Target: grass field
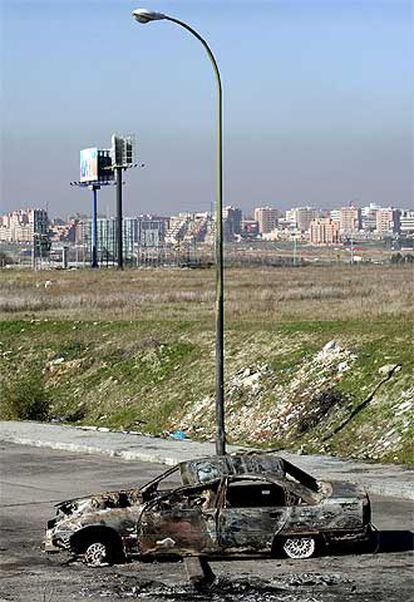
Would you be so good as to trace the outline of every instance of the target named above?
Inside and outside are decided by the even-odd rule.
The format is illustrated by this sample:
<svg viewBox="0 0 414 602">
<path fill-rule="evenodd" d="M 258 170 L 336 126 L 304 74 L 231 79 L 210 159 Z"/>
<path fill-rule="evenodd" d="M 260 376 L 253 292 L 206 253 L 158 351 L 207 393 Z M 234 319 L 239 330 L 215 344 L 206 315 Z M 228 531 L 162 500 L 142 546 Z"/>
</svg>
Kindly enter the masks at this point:
<svg viewBox="0 0 414 602">
<path fill-rule="evenodd" d="M 161 269 L 127 270 L 121 273 L 113 270 L 78 270 L 45 272 L 17 271 L 4 271 L 0 273 L 1 290 L 0 319 L 53 317 L 60 319 L 86 319 L 157 320 L 161 319 L 209 321 L 213 318 L 214 296 L 214 270 Z M 410 316 L 413 304 L 414 290 L 412 283 L 413 269 L 409 266 L 332 265 L 317 267 L 250 269 L 233 269 L 226 272 L 226 319 L 232 323 L 251 321 L 259 323 L 263 321 L 282 322 L 294 320 L 333 320 L 394 318 L 403 319 Z"/>
<path fill-rule="evenodd" d="M 411 463 L 413 428 L 411 414 L 413 395 L 413 270 L 408 266 L 361 265 L 349 266 L 333 265 L 320 267 L 249 269 L 230 269 L 226 276 L 226 406 L 229 440 L 264 446 L 284 445 L 292 448 Z M 24 398 L 37 399 L 49 416 L 71 422 L 86 423 L 155 433 L 180 427 L 193 437 L 211 438 L 214 432 L 214 274 L 213 270 L 148 269 L 142 270 L 85 270 L 38 272 L 6 270 L 0 271 L 1 411 L 6 418 L 25 405 Z M 393 367 L 400 366 L 364 407 L 363 402 Z"/>
</svg>

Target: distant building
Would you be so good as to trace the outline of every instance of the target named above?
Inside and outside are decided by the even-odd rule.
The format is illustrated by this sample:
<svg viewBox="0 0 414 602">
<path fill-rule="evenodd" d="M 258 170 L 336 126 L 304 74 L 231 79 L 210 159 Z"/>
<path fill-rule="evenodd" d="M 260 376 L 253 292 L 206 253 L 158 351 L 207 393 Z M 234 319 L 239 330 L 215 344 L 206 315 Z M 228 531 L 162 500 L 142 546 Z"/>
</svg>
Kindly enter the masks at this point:
<svg viewBox="0 0 414 602">
<path fill-rule="evenodd" d="M 164 243 L 167 230 L 169 226 L 169 218 L 150 215 L 142 215 L 138 217 L 138 242 L 141 247 L 158 247 Z"/>
<path fill-rule="evenodd" d="M 117 225 L 116 218 L 97 218 L 97 248 L 98 260 L 102 262 L 109 261 L 113 261 L 116 259 L 117 251 L 116 241 Z M 86 239 L 85 243 L 88 249 L 91 251 L 92 223 L 89 218 L 87 221 Z M 127 257 L 125 250 L 125 244 L 123 244 L 123 253 L 125 258 Z M 125 227 L 125 223 L 123 219 L 123 230 Z"/>
<path fill-rule="evenodd" d="M 0 224 L 0 240 L 9 242 L 28 243 L 32 243 L 35 234 L 44 236 L 48 236 L 49 226 L 48 214 L 45 209 L 30 208 L 23 210 L 17 210 L 9 213 L 2 216 Z"/>
<path fill-rule="evenodd" d="M 358 232 L 361 228 L 361 211 L 359 207 L 349 206 L 341 207 L 339 211 L 339 225 L 340 233 L 345 235 L 349 235 Z"/>
<path fill-rule="evenodd" d="M 340 221 L 340 210 L 338 209 L 333 209 L 329 211 L 329 215 L 326 217 L 330 217 L 331 220 L 335 222 L 339 225 Z"/>
<path fill-rule="evenodd" d="M 361 210 L 361 227 L 364 232 L 374 232 L 377 228 L 377 211 L 382 208 L 374 203 L 370 203 L 369 206 L 363 207 Z"/>
<path fill-rule="evenodd" d="M 50 236 L 50 240 L 53 242 L 75 242 L 76 228 L 76 221 L 72 220 L 66 223 L 60 218 L 55 218 L 52 222 L 49 228 Z"/>
<path fill-rule="evenodd" d="M 401 235 L 414 234 L 414 210 L 403 210 L 400 216 L 400 231 Z"/>
<path fill-rule="evenodd" d="M 139 239 L 139 231 L 138 218 L 134 217 L 124 217 L 122 221 L 123 239 L 123 254 L 126 259 L 132 259 L 134 255 L 134 246 L 138 243 Z"/>
<path fill-rule="evenodd" d="M 97 218 L 97 249 L 99 261 L 112 261 L 116 258 L 117 250 L 117 220 L 114 216 L 109 218 Z M 124 217 L 122 222 L 123 242 L 123 255 L 126 260 L 132 260 L 134 253 L 134 249 L 138 242 L 138 218 L 132 217 Z M 88 219 L 79 221 L 75 227 L 75 243 L 87 250 L 91 255 L 92 243 L 92 221 L 89 217 Z"/>
<path fill-rule="evenodd" d="M 84 218 L 77 221 L 75 227 L 75 244 L 85 246 L 88 244 L 91 237 L 91 222 L 89 218 Z"/>
<path fill-rule="evenodd" d="M 193 245 L 197 243 L 206 243 L 211 242 L 215 228 L 211 214 L 207 212 L 197 213 L 190 213 L 181 213 L 177 216 L 172 216 L 169 220 L 169 227 L 165 235 L 165 242 L 169 245 L 178 245 L 181 243 L 188 245 Z"/>
<path fill-rule="evenodd" d="M 255 238 L 258 236 L 259 232 L 259 227 L 258 222 L 254 219 L 248 218 L 244 218 L 242 221 L 242 236 L 245 238 Z"/>
<path fill-rule="evenodd" d="M 307 206 L 305 207 L 297 207 L 286 211 L 286 219 L 298 230 L 302 232 L 306 232 L 309 228 L 311 221 L 318 218 L 320 213 L 318 209 L 311 207 Z"/>
<path fill-rule="evenodd" d="M 339 241 L 339 224 L 330 218 L 319 218 L 311 221 L 309 228 L 309 240 L 311 244 L 318 245 L 324 245 L 337 244 Z"/>
<path fill-rule="evenodd" d="M 281 217 L 278 221 L 278 230 L 283 230 L 287 228 L 291 229 L 295 229 L 295 226 L 293 222 L 285 217 Z"/>
<path fill-rule="evenodd" d="M 260 234 L 268 233 L 277 228 L 278 224 L 278 220 L 280 216 L 280 213 L 278 209 L 267 206 L 263 207 L 258 207 L 254 209 L 254 218 L 258 225 L 258 230 Z"/>
<path fill-rule="evenodd" d="M 174 245 L 182 241 L 187 231 L 187 226 L 189 217 L 189 213 L 180 213 L 179 215 L 171 217 L 169 223 L 169 227 L 166 233 L 165 239 L 166 243 Z"/>
<path fill-rule="evenodd" d="M 392 234 L 399 233 L 400 229 L 400 211 L 397 209 L 389 207 L 390 208 L 378 208 L 376 212 L 376 231 L 379 236 L 391 235 Z"/>
<path fill-rule="evenodd" d="M 206 212 L 193 214 L 188 225 L 187 234 L 187 240 L 194 244 L 199 242 L 202 243 L 209 243 L 213 242 L 215 227 L 215 223 L 213 226 L 213 219 L 210 213 Z"/>
<path fill-rule="evenodd" d="M 233 240 L 236 235 L 240 235 L 242 230 L 242 211 L 240 208 L 232 206 L 226 206 L 223 210 L 224 239 L 229 241 Z"/>
</svg>

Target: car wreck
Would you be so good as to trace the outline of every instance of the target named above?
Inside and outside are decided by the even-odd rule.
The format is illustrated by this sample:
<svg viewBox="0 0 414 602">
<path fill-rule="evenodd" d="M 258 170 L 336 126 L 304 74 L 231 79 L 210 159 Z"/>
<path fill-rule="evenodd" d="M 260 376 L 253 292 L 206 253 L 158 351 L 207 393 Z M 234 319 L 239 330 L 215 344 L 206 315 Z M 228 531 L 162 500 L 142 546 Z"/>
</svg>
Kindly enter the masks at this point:
<svg viewBox="0 0 414 602">
<path fill-rule="evenodd" d="M 365 491 L 356 485 L 339 481 L 326 482 L 317 480 L 285 459 L 270 453 L 251 453 L 240 455 L 230 455 L 199 459 L 183 462 L 165 472 L 142 487 L 103 493 L 66 501 L 56 505 L 56 516 L 48 522 L 43 548 L 47 552 L 69 551 L 73 556 L 80 557 L 89 565 L 98 566 L 122 561 L 126 559 L 172 555 L 183 557 L 193 556 L 206 557 L 240 555 L 277 555 L 281 553 L 291 558 L 307 558 L 315 554 L 323 545 L 341 542 L 369 541 L 371 531 L 371 511 L 369 498 Z M 177 487 L 163 488 L 171 476 L 180 476 L 181 484 Z"/>
</svg>

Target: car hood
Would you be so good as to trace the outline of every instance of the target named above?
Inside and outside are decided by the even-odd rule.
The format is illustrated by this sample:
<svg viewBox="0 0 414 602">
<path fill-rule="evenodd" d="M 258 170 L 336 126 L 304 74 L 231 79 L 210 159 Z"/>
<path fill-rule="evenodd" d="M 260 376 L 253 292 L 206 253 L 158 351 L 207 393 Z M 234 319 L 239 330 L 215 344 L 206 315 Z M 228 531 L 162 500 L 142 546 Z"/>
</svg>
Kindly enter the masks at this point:
<svg viewBox="0 0 414 602">
<path fill-rule="evenodd" d="M 78 512 L 89 510 L 97 511 L 112 508 L 126 508 L 141 503 L 140 489 L 131 489 L 95 494 L 66 500 L 55 504 L 56 511 L 61 514 L 68 515 Z"/>
</svg>

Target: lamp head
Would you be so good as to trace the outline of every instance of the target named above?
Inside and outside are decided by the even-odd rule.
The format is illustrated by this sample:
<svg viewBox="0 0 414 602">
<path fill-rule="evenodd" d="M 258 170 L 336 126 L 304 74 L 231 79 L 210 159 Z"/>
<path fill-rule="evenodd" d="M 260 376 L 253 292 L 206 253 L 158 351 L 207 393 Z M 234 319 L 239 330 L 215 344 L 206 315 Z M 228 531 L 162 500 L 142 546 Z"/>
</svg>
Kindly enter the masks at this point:
<svg viewBox="0 0 414 602">
<path fill-rule="evenodd" d="M 144 8 L 138 8 L 133 11 L 132 14 L 135 20 L 142 24 L 148 23 L 152 21 L 161 20 L 166 18 L 165 14 L 155 12 Z"/>
</svg>

